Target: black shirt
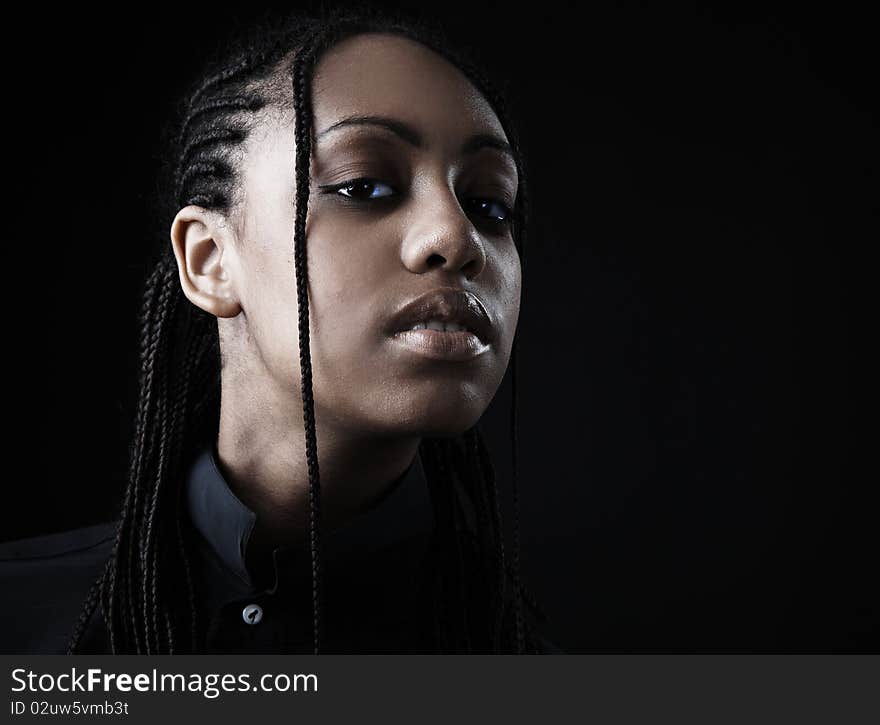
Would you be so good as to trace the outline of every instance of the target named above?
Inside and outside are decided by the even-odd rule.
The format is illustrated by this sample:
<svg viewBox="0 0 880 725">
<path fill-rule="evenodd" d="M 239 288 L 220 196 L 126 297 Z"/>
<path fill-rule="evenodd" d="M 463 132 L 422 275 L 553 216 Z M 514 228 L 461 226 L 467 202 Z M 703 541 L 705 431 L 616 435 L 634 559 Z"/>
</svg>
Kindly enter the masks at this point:
<svg viewBox="0 0 880 725">
<path fill-rule="evenodd" d="M 324 534 L 322 563 L 324 587 L 324 651 L 341 653 L 426 651 L 430 646 L 416 613 L 424 610 L 419 576 L 433 529 L 433 516 L 427 483 L 418 453 L 406 472 L 393 483 L 383 498 L 343 527 Z M 204 566 L 199 567 L 197 591 L 205 593 L 201 610 L 207 613 L 207 652 L 311 652 L 313 647 L 311 561 L 309 548 L 281 547 L 273 549 L 272 575 L 260 582 L 247 567 L 248 545 L 257 517 L 232 493 L 217 464 L 216 450 L 212 447 L 197 458 L 187 479 L 186 498 L 193 526 L 201 535 L 198 539 Z"/>
<path fill-rule="evenodd" d="M 421 461 L 418 453 L 407 470 L 391 485 L 380 501 L 339 529 L 324 532 L 322 564 L 324 591 L 322 651 L 328 653 L 413 653 L 434 651 L 427 613 L 430 609 L 424 573 L 433 530 L 433 509 Z M 276 547 L 261 577 L 248 566 L 248 547 L 257 517 L 230 489 L 217 463 L 216 446 L 211 444 L 197 454 L 187 472 L 184 491 L 186 522 L 195 531 L 196 551 L 192 567 L 198 601 L 200 635 L 209 653 L 309 653 L 313 651 L 311 558 L 308 548 Z M 5 624 L 0 651 L 11 653 L 63 653 L 87 592 L 110 555 L 115 534 L 115 522 L 0 545 L 0 580 L 4 589 L 2 611 Z M 110 652 L 109 639 L 98 606 L 77 651 L 84 653 Z M 554 645 L 539 637 L 544 652 L 561 653 Z"/>
</svg>

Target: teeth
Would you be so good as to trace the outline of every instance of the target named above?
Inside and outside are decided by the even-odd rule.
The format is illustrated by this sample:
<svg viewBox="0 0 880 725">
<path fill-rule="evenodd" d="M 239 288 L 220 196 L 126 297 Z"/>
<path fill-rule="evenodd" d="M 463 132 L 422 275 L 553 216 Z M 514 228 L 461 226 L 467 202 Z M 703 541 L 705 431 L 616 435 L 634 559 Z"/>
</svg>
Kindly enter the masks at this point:
<svg viewBox="0 0 880 725">
<path fill-rule="evenodd" d="M 426 329 L 449 332 L 466 331 L 466 327 L 460 324 L 453 322 L 444 322 L 437 320 L 428 320 L 430 321 L 416 323 L 409 329 L 414 330 L 421 330 Z"/>
</svg>

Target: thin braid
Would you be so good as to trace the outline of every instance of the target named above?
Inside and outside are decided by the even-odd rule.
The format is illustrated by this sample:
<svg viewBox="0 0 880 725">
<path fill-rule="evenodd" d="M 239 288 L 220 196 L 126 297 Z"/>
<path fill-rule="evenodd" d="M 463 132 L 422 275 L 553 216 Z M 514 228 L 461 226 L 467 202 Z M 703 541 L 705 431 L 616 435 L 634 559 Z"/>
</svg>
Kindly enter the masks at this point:
<svg viewBox="0 0 880 725">
<path fill-rule="evenodd" d="M 195 151 L 205 146 L 217 144 L 237 144 L 244 140 L 246 136 L 246 132 L 243 128 L 227 127 L 214 128 L 195 135 L 187 142 L 183 149 L 181 156 L 182 162 L 185 163 Z"/>
<path fill-rule="evenodd" d="M 168 654 L 175 654 L 175 647 L 174 628 L 171 616 L 171 614 L 167 605 L 163 606 L 163 613 L 166 629 L 166 634 L 167 650 Z"/>
<path fill-rule="evenodd" d="M 118 552 L 128 532 L 125 524 L 128 517 L 133 496 L 133 486 L 126 487 L 124 502 L 122 506 L 123 515 L 117 525 L 114 542 L 108 562 L 108 597 L 106 609 L 106 617 L 112 654 L 117 652 L 116 631 L 114 620 L 116 598 L 114 594 L 116 577 L 118 568 Z M 150 329 L 150 320 L 156 297 L 158 268 L 148 277 L 145 287 L 140 320 L 141 340 L 146 340 Z M 146 418 L 144 398 L 142 395 L 135 422 L 135 441 L 141 441 Z M 130 480 L 139 466 L 140 446 L 136 445 L 131 463 Z M 78 634 L 67 651 L 72 654 L 79 639 Z M 146 347 L 142 352 L 142 367 L 146 364 Z"/>
<path fill-rule="evenodd" d="M 479 428 L 475 425 L 465 435 L 469 463 L 477 492 L 477 508 L 481 523 L 481 529 L 485 529 L 486 535 L 482 538 L 484 574 L 487 583 L 494 574 L 498 577 L 497 590 L 489 592 L 491 604 L 490 613 L 494 608 L 496 624 L 492 629 L 489 641 L 490 648 L 497 652 L 500 648 L 500 625 L 503 613 L 505 592 L 504 581 L 504 545 L 499 510 L 497 506 L 497 492 L 495 488 L 494 473 L 491 469 L 491 463 L 487 469 L 482 455 Z"/>
<path fill-rule="evenodd" d="M 199 343 L 203 338 L 196 336 L 187 336 L 190 341 L 181 368 L 181 374 L 172 409 L 171 425 L 178 442 L 175 451 L 182 450 L 184 442 L 183 437 L 184 426 L 187 420 L 187 412 L 191 389 L 192 374 L 201 351 Z M 185 545 L 180 537 L 181 505 L 180 494 L 174 499 L 175 513 L 175 532 L 178 536 L 179 546 L 183 560 L 189 601 L 192 632 L 192 651 L 197 649 L 195 596 L 189 568 L 189 562 Z M 169 652 L 173 649 L 173 631 L 170 624 L 170 616 L 166 610 L 165 614 Z M 155 566 L 156 557 L 152 575 L 158 587 L 159 571 Z"/>
<path fill-rule="evenodd" d="M 491 559 L 493 551 L 497 551 L 497 544 L 487 484 L 483 470 L 480 464 L 475 436 L 475 428 L 471 428 L 463 434 L 464 454 L 464 464 L 468 473 L 467 479 L 471 484 L 468 491 L 473 501 L 477 520 L 476 533 L 479 539 L 481 549 L 484 555 L 483 561 L 486 576 L 495 568 L 495 563 Z"/>
<path fill-rule="evenodd" d="M 228 199 L 224 195 L 210 194 L 196 194 L 191 197 L 189 203 L 201 206 L 205 208 L 210 208 L 227 203 Z"/>
<path fill-rule="evenodd" d="M 191 647 L 192 652 L 198 651 L 198 617 L 195 597 L 194 578 L 182 531 L 181 516 L 176 516 L 176 531 L 177 539 L 183 565 L 190 612 L 190 625 Z"/>
<path fill-rule="evenodd" d="M 455 501 L 452 495 L 454 474 L 447 441 L 442 439 L 436 439 L 430 442 L 435 453 L 432 470 L 428 480 L 434 480 L 432 492 L 438 516 L 441 535 L 438 542 L 440 570 L 436 573 L 441 582 L 442 602 L 442 618 L 444 629 L 443 641 L 447 650 L 453 652 L 461 651 L 464 646 L 460 625 L 456 628 L 452 608 L 452 602 L 461 598 L 459 591 L 462 585 L 460 575 L 458 557 L 460 542 L 456 529 Z M 460 603 L 455 610 L 460 609 Z"/>
<path fill-rule="evenodd" d="M 163 378 L 160 382 L 160 391 L 157 416 L 161 433 L 158 457 L 157 476 L 146 526 L 144 549 L 146 555 L 144 565 L 145 581 L 144 613 L 150 612 L 151 618 L 144 621 L 152 623 L 152 634 L 155 644 L 155 652 L 159 651 L 159 639 L 158 618 L 159 610 L 158 599 L 159 573 L 157 563 L 160 551 L 158 543 L 161 535 L 161 528 L 155 526 L 163 485 L 167 479 L 169 460 L 178 442 L 177 425 L 182 397 L 179 392 L 174 398 L 169 418 L 167 381 Z M 189 377 L 188 364 L 182 366 L 181 388 L 185 386 Z M 169 314 L 173 314 L 173 310 L 178 298 L 176 294 L 172 299 Z M 151 640 L 147 636 L 148 648 Z M 154 541 L 154 527 L 156 532 Z"/>
<path fill-rule="evenodd" d="M 261 109 L 265 104 L 265 98 L 255 95 L 243 98 L 237 96 L 216 98 L 192 109 L 182 125 L 179 138 L 183 139 L 192 124 L 206 114 L 219 111 L 243 111 L 252 112 Z"/>
<path fill-rule="evenodd" d="M 190 334 L 186 334 L 185 339 L 189 341 L 176 383 L 173 396 L 169 399 L 166 391 L 161 398 L 163 415 L 168 416 L 167 428 L 168 434 L 167 450 L 160 449 L 157 480 L 147 533 L 148 539 L 154 523 L 159 517 L 160 492 L 164 482 L 170 481 L 169 470 L 175 466 L 184 445 L 184 429 L 193 365 L 197 350 L 197 343 L 192 341 Z M 161 549 L 159 543 L 162 536 L 162 528 L 158 526 L 156 540 L 152 548 L 151 567 L 149 573 L 152 594 L 151 605 L 157 652 L 159 649 L 158 617 L 161 607 L 158 592 L 160 586 L 161 570 L 158 564 Z M 179 495 L 173 498 L 176 520 L 180 515 Z M 186 333 L 190 332 L 190 322 L 187 318 Z M 163 379 L 163 388 L 167 384 Z M 178 301 L 179 295 L 173 299 Z M 170 416 L 167 410 L 170 406 Z"/>
<path fill-rule="evenodd" d="M 498 599 L 496 616 L 492 639 L 494 645 L 500 652 L 501 644 L 501 634 L 506 606 L 507 591 L 506 558 L 499 493 L 494 468 L 485 443 L 478 427 L 474 427 L 474 433 L 475 453 L 480 466 L 489 496 L 497 539 L 498 575 L 499 579 L 497 595 Z"/>
<path fill-rule="evenodd" d="M 162 271 L 160 291 L 155 325 L 152 331 L 149 352 L 149 385 L 156 385 L 154 421 L 158 430 L 158 439 L 150 435 L 147 455 L 152 456 L 153 448 L 158 448 L 159 466 L 163 465 L 167 447 L 167 432 L 165 424 L 167 392 L 164 377 L 155 375 L 155 369 L 161 366 L 158 361 L 166 355 L 168 328 L 173 317 L 180 291 L 176 284 L 176 271 L 166 266 Z M 134 622 L 142 622 L 142 633 L 135 624 L 134 630 L 138 639 L 142 636 L 144 652 L 150 654 L 151 621 L 148 616 L 149 610 L 147 606 L 149 584 L 147 562 L 152 535 L 152 522 L 148 515 L 146 498 L 147 494 L 146 486 L 137 486 L 133 513 L 134 529 L 140 534 L 139 538 L 131 537 L 129 547 L 132 554 L 136 545 L 139 550 L 140 572 L 144 609 Z M 154 495 L 161 484 L 161 470 L 154 484 Z M 143 492 L 143 511 L 140 505 Z M 136 606 L 132 596 L 131 607 Z M 137 570 L 130 568 L 130 574 Z M 148 394 L 152 396 L 152 386 Z"/>
<path fill-rule="evenodd" d="M 90 587 L 86 597 L 85 604 L 82 608 L 74 629 L 69 639 L 66 654 L 74 654 L 89 621 L 97 606 L 100 596 L 101 588 L 106 575 L 106 565 L 97 578 Z"/>
<path fill-rule="evenodd" d="M 440 473 L 439 455 L 436 442 L 431 439 L 423 439 L 419 448 L 433 506 L 434 529 L 430 547 L 431 589 L 433 595 L 431 603 L 433 633 L 436 648 L 442 652 L 448 648 L 447 638 L 448 620 L 445 591 L 444 568 L 444 554 L 449 548 L 445 546 L 449 517 L 445 515 L 441 502 L 445 498 L 441 493 L 443 483 Z"/>
<path fill-rule="evenodd" d="M 229 164 L 223 160 L 215 159 L 192 164 L 182 176 L 179 183 L 182 188 L 198 177 L 211 176 L 221 179 L 230 178 L 233 172 Z"/>
<path fill-rule="evenodd" d="M 142 602 L 144 619 L 146 655 L 156 653 L 151 646 L 151 638 L 155 637 L 157 642 L 155 609 L 152 605 L 155 601 L 155 581 L 152 575 L 154 564 L 147 559 L 153 559 L 154 523 L 154 515 L 161 489 L 161 485 L 155 485 L 152 492 L 150 512 L 146 517 L 146 528 L 142 550 Z M 157 403 L 157 421 L 160 432 L 159 455 L 160 462 L 166 458 L 167 443 L 165 393 L 163 381 L 160 381 L 160 393 Z M 161 462 L 158 480 L 161 480 Z"/>
<path fill-rule="evenodd" d="M 456 457 L 462 470 L 466 471 L 471 484 L 469 493 L 476 512 L 475 530 L 467 532 L 477 550 L 482 568 L 474 584 L 486 589 L 485 631 L 487 639 L 486 646 L 491 651 L 500 651 L 502 647 L 500 634 L 502 625 L 506 592 L 504 577 L 504 545 L 493 472 L 485 450 L 481 451 L 481 439 L 478 426 L 474 426 L 463 434 L 463 451 L 455 445 Z M 494 589 L 490 584 L 494 576 L 496 583 Z"/>
<path fill-rule="evenodd" d="M 163 477 L 168 444 L 165 428 L 167 412 L 166 398 L 164 393 L 160 396 L 158 419 L 163 432 L 160 447 L 159 456 L 160 460 L 158 477 L 154 486 L 150 510 L 147 521 L 147 526 L 145 547 L 144 586 L 145 590 L 144 605 L 145 623 L 152 623 L 152 634 L 155 644 L 155 653 L 159 653 L 158 604 L 158 560 L 160 551 L 161 527 L 155 526 L 162 488 Z M 148 647 L 151 640 L 147 637 Z"/>
<path fill-rule="evenodd" d="M 305 234 L 310 181 L 311 125 L 312 114 L 311 101 L 311 73 L 316 55 L 313 47 L 301 48 L 294 61 L 292 72 L 295 119 L 295 146 L 296 208 L 294 234 L 294 254 L 298 317 L 298 326 L 303 414 L 309 483 L 309 497 L 310 515 L 309 519 L 312 586 L 314 654 L 319 654 L 321 640 L 322 574 L 321 537 L 320 533 L 321 513 L 320 484 L 315 423 L 309 336 L 309 320 L 306 241 Z"/>
<path fill-rule="evenodd" d="M 158 547 L 154 545 L 154 524 L 167 468 L 169 449 L 169 427 L 173 432 L 173 424 L 168 425 L 167 385 L 165 379 L 160 379 L 157 406 L 157 418 L 160 434 L 156 483 L 154 484 L 149 511 L 146 516 L 146 529 L 144 534 L 142 566 L 143 570 L 143 604 L 145 619 L 145 642 L 148 654 L 151 653 L 151 636 L 155 644 L 155 650 L 158 651 L 158 614 L 156 606 L 156 559 L 158 555 Z M 173 314 L 173 307 L 178 297 L 171 296 L 169 315 Z"/>
<path fill-rule="evenodd" d="M 183 361 L 172 410 L 171 425 L 177 444 L 174 449 L 176 453 L 184 448 L 184 432 L 187 421 L 188 404 L 192 393 L 193 371 L 198 369 L 197 362 L 204 352 L 206 337 L 197 334 L 200 317 L 190 317 L 187 329 L 187 339 L 189 343 Z M 190 607 L 190 619 L 193 651 L 197 651 L 197 617 L 193 581 L 190 575 L 189 560 L 186 552 L 187 547 L 182 540 L 180 524 L 182 515 L 181 490 L 174 499 L 175 515 L 175 533 L 178 537 L 180 551 L 182 555 L 188 596 Z M 173 649 L 173 631 L 169 628 L 168 633 L 169 649 Z M 158 571 L 156 571 L 156 578 L 158 584 Z"/>
<path fill-rule="evenodd" d="M 455 526 L 454 503 L 450 494 L 452 487 L 451 470 L 447 463 L 447 452 L 445 440 L 432 440 L 429 445 L 434 454 L 432 458 L 433 464 L 429 469 L 429 479 L 432 483 L 432 496 L 440 525 L 439 531 L 440 539 L 438 543 L 439 565 L 438 576 L 442 593 L 441 618 L 443 629 L 442 646 L 453 651 L 457 649 L 454 631 L 451 627 L 452 619 L 450 608 L 453 591 L 458 585 L 453 571 L 457 565 L 458 545 L 458 536 Z"/>
<path fill-rule="evenodd" d="M 198 88 L 194 90 L 190 97 L 190 109 L 192 110 L 196 102 L 210 89 L 218 85 L 227 83 L 252 71 L 255 66 L 260 64 L 267 53 L 262 53 L 255 56 L 246 56 L 234 62 L 230 65 L 204 80 Z"/>
<path fill-rule="evenodd" d="M 139 519 L 138 514 L 144 459 L 152 454 L 154 443 L 153 438 L 145 434 L 148 423 L 154 419 L 150 414 L 153 407 L 162 405 L 161 392 L 157 401 L 153 400 L 155 370 L 165 335 L 162 331 L 165 327 L 170 305 L 174 301 L 173 270 L 158 264 L 148 283 L 147 297 L 158 297 L 154 306 L 150 300 L 144 304 L 144 346 L 142 356 L 142 382 L 141 401 L 136 429 L 138 433 L 135 453 L 132 459 L 131 483 L 127 495 L 128 506 L 124 506 L 124 514 L 120 526 L 126 531 L 120 538 L 120 543 L 126 543 L 128 566 L 120 571 L 118 557 L 114 557 L 115 563 L 110 578 L 112 584 L 109 604 L 111 612 L 109 619 L 113 632 L 113 611 L 117 594 L 116 581 L 121 578 L 120 584 L 128 594 L 127 598 L 128 617 L 124 620 L 127 637 L 132 637 L 137 653 L 142 651 L 142 639 L 138 622 L 147 616 L 147 607 L 140 616 L 136 610 L 132 587 L 134 574 L 133 557 L 136 539 L 134 533 L 137 529 Z M 142 581 L 145 587 L 147 578 L 144 564 L 148 550 L 142 547 L 140 555 Z M 144 620 L 143 648 L 148 648 L 148 622 Z M 115 632 L 111 637 L 111 647 L 116 652 Z M 155 316 L 155 322 L 149 322 Z"/>
<path fill-rule="evenodd" d="M 134 470 L 131 481 L 132 492 L 130 517 L 131 527 L 127 532 L 126 564 L 124 579 L 127 595 L 126 600 L 128 612 L 128 619 L 137 654 L 142 654 L 145 647 L 138 624 L 139 620 L 134 593 L 135 549 L 138 544 L 135 534 L 139 526 L 140 505 L 143 489 L 139 483 L 142 479 L 144 459 L 151 455 L 154 440 L 152 436 L 143 435 L 138 441 L 136 453 L 133 459 Z M 157 269 L 156 286 L 158 293 L 155 311 L 156 320 L 154 324 L 148 323 L 142 357 L 143 381 L 139 413 L 141 429 L 145 430 L 150 419 L 150 414 L 156 402 L 153 395 L 156 363 L 159 351 L 170 293 L 168 281 L 169 277 L 164 268 Z M 138 551 L 138 559 L 143 560 L 143 553 Z"/>
<path fill-rule="evenodd" d="M 512 349 L 511 363 L 512 401 L 511 405 L 510 428 L 512 459 L 512 493 L 513 515 L 513 571 L 515 594 L 514 609 L 516 628 L 517 652 L 522 655 L 525 651 L 525 642 L 524 625 L 520 591 L 521 587 L 520 580 L 519 510 L 518 491 L 518 443 L 517 420 L 517 347 L 515 339 Z"/>
<path fill-rule="evenodd" d="M 145 436 L 152 379 L 151 349 L 148 343 L 152 327 L 152 317 L 158 295 L 160 270 L 157 266 L 147 281 L 141 315 L 141 371 L 142 389 L 135 424 L 135 449 L 131 461 L 130 481 L 138 480 L 143 454 L 143 440 Z M 111 650 L 115 655 L 117 651 L 116 630 L 114 623 L 116 599 L 116 579 L 120 577 L 119 560 L 119 551 L 124 546 L 128 551 L 128 539 L 132 534 L 127 524 L 131 519 L 136 487 L 128 485 L 125 492 L 125 500 L 122 507 L 123 513 L 116 530 L 116 538 L 111 555 L 110 563 L 108 618 L 110 622 L 110 640 Z M 124 620 L 128 627 L 129 618 Z M 124 573 L 121 578 L 126 581 Z"/>
<path fill-rule="evenodd" d="M 451 500 L 455 527 L 458 535 L 454 536 L 458 567 L 458 575 L 456 579 L 460 606 L 459 610 L 462 622 L 462 630 L 464 652 L 472 652 L 472 646 L 468 613 L 468 594 L 466 586 L 469 579 L 466 573 L 463 545 L 467 538 L 468 525 L 464 513 L 462 502 L 457 495 L 457 488 L 453 474 L 448 481 L 447 490 Z M 454 460 L 456 452 L 453 442 L 444 441 L 443 446 L 451 453 Z"/>
<path fill-rule="evenodd" d="M 170 320 L 176 298 L 172 270 L 165 268 L 161 270 L 159 298 L 157 305 L 156 323 L 152 329 L 147 350 L 147 367 L 148 371 L 146 388 L 147 412 L 151 408 L 150 402 L 155 406 L 155 417 L 159 430 L 159 448 L 160 458 L 164 455 L 165 440 L 166 432 L 163 425 L 164 419 L 164 381 L 159 377 L 157 388 L 158 394 L 153 397 L 153 388 L 158 359 L 164 354 L 164 344 L 166 340 L 166 320 Z M 128 573 L 129 603 L 138 655 L 143 647 L 144 653 L 150 654 L 150 622 L 147 618 L 148 609 L 146 603 L 148 596 L 147 568 L 146 563 L 148 553 L 144 537 L 140 539 L 130 535 L 128 551 Z M 142 517 L 148 530 L 151 525 L 148 519 L 145 499 L 141 513 L 142 492 L 146 498 L 145 486 L 136 486 L 132 516 L 134 531 L 140 531 Z M 140 565 L 140 574 L 144 607 L 142 612 L 138 613 L 134 596 L 132 574 L 137 571 L 133 566 L 136 546 Z M 152 456 L 152 449 L 156 444 L 154 437 L 150 436 L 146 456 Z M 143 624 L 138 628 L 138 621 Z"/>
</svg>

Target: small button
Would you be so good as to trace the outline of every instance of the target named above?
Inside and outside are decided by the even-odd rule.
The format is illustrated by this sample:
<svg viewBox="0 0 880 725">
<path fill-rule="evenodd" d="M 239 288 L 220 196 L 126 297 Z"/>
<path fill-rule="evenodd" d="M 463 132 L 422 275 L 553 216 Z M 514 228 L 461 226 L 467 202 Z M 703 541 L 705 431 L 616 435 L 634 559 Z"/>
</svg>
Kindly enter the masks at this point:
<svg viewBox="0 0 880 725">
<path fill-rule="evenodd" d="M 245 606 L 242 612 L 242 617 L 245 623 L 252 625 L 256 625 L 262 620 L 263 614 L 262 608 L 256 604 L 250 604 Z"/>
</svg>

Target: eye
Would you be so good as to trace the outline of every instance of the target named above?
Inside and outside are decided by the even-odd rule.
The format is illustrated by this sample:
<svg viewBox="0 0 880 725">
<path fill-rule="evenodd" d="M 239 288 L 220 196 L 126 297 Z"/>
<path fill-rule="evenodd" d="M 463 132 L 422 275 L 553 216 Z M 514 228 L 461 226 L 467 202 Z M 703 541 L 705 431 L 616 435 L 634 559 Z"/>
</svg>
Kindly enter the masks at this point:
<svg viewBox="0 0 880 725">
<path fill-rule="evenodd" d="M 470 198 L 465 202 L 468 209 L 478 214 L 495 223 L 511 223 L 512 211 L 508 206 L 497 200 L 489 198 Z"/>
<path fill-rule="evenodd" d="M 368 178 L 360 178 L 333 185 L 318 187 L 327 193 L 337 193 L 342 196 L 358 201 L 367 201 L 377 199 L 386 198 L 395 194 L 395 190 L 391 186 L 376 179 Z"/>
</svg>

